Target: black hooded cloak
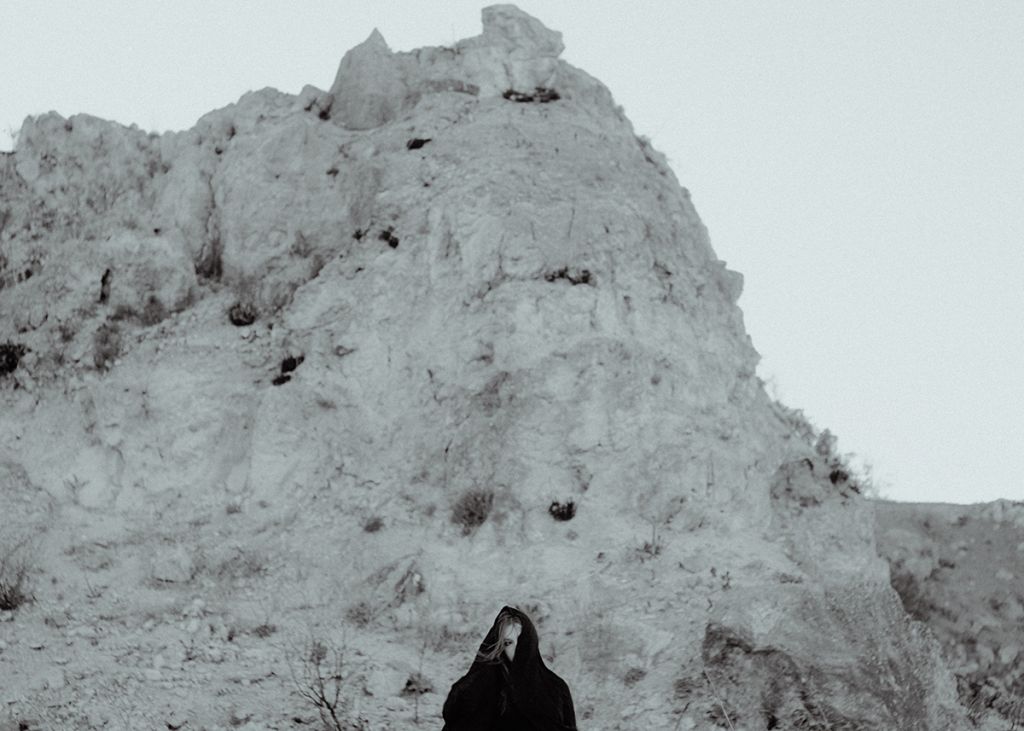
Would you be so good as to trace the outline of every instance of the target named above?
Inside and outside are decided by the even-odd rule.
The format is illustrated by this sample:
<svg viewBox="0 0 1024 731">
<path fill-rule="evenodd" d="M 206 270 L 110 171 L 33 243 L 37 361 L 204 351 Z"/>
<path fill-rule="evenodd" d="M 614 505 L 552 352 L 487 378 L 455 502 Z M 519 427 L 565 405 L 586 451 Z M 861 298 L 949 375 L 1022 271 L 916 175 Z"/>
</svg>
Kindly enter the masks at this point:
<svg viewBox="0 0 1024 731">
<path fill-rule="evenodd" d="M 476 659 L 467 673 L 453 685 L 443 706 L 444 731 L 576 731 L 575 713 L 568 686 L 559 676 L 546 667 L 540 654 L 537 631 L 528 616 L 516 609 L 506 606 L 499 613 L 481 645 L 481 652 L 494 647 L 499 640 L 499 620 L 506 615 L 514 616 L 523 628 L 517 642 L 514 660 L 510 661 L 503 652 L 499 660 L 487 662 Z"/>
</svg>

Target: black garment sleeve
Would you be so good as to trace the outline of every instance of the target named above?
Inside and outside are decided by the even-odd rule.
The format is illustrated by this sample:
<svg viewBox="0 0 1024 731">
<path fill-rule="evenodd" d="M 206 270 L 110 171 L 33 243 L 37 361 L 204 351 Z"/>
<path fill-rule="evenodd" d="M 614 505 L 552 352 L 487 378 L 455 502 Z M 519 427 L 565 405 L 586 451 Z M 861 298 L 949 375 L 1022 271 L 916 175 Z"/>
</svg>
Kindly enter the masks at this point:
<svg viewBox="0 0 1024 731">
<path fill-rule="evenodd" d="M 495 715 L 497 695 L 499 691 L 491 668 L 475 666 L 468 673 L 453 684 L 443 706 L 442 714 L 445 724 L 443 731 L 470 731 L 487 726 Z"/>
<path fill-rule="evenodd" d="M 570 691 L 566 683 L 562 680 L 561 685 L 562 706 L 561 704 L 561 722 L 565 731 L 577 731 L 577 728 L 574 707 Z"/>
</svg>

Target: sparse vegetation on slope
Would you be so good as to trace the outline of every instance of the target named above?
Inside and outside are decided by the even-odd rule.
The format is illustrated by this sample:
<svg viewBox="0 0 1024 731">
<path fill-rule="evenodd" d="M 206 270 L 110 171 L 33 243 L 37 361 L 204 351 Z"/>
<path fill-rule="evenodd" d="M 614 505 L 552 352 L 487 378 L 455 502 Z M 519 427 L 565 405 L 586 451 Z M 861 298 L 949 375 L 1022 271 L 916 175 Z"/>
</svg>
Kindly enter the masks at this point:
<svg viewBox="0 0 1024 731">
<path fill-rule="evenodd" d="M 17 368 L 21 359 L 26 354 L 26 346 L 8 341 L 0 344 L 0 377 L 8 375 L 14 372 Z"/>
<path fill-rule="evenodd" d="M 486 521 L 491 512 L 494 501 L 494 491 L 486 489 L 473 489 L 465 492 L 458 498 L 452 508 L 451 521 L 461 526 L 463 534 L 467 535 Z"/>
<path fill-rule="evenodd" d="M 366 721 L 356 716 L 353 707 L 353 699 L 357 686 L 353 670 L 343 648 L 332 646 L 321 640 L 312 640 L 302 651 L 292 670 L 292 678 L 299 696 L 315 708 L 326 731 L 363 731 L 369 727 Z"/>
<path fill-rule="evenodd" d="M 32 600 L 32 594 L 30 588 L 30 577 L 32 565 L 29 555 L 29 545 L 27 540 L 23 540 L 10 544 L 0 543 L 0 611 L 13 611 Z"/>
</svg>

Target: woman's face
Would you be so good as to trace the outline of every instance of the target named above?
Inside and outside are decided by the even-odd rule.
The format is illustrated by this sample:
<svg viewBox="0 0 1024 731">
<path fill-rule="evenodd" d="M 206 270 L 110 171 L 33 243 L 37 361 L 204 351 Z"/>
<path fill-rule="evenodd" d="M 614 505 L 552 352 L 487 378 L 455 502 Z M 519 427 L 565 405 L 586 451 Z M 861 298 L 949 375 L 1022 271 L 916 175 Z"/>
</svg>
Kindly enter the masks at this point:
<svg viewBox="0 0 1024 731">
<path fill-rule="evenodd" d="M 522 630 L 520 622 L 509 622 L 503 627 L 501 641 L 503 647 L 503 651 L 510 661 L 514 659 L 517 642 Z"/>
</svg>

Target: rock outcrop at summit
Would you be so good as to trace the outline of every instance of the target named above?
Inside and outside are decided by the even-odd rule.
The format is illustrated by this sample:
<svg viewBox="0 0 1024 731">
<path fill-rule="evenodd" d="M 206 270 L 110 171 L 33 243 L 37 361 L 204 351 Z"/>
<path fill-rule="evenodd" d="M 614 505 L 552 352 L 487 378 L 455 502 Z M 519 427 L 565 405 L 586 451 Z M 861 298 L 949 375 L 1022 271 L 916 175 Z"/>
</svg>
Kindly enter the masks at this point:
<svg viewBox="0 0 1024 731">
<path fill-rule="evenodd" d="M 307 87 L 296 97 L 266 88 L 205 116 L 191 130 L 157 136 L 89 117 L 48 114 L 25 121 L 16 150 L 0 159 L 0 340 L 25 349 L 16 368 L 0 377 L 0 461 L 17 479 L 18 525 L 46 530 L 41 572 L 97 573 L 127 596 L 96 614 L 119 624 L 82 649 L 80 702 L 106 677 L 139 679 L 131 664 L 106 665 L 95 657 L 117 633 L 143 632 L 140 613 L 175 618 L 137 641 L 161 656 L 157 706 L 226 659 L 247 670 L 266 652 L 271 671 L 195 701 L 194 724 L 224 723 L 223 696 L 237 710 L 274 700 L 275 723 L 290 724 L 289 649 L 312 634 L 345 641 L 357 667 L 350 678 L 358 709 L 377 728 L 401 728 L 438 715 L 444 692 L 461 672 L 497 607 L 518 604 L 537 621 L 546 660 L 570 683 L 583 728 L 955 728 L 964 718 L 935 642 L 906 616 L 875 552 L 872 513 L 802 418 L 766 397 L 738 305 L 743 280 L 716 257 L 687 192 L 598 81 L 561 60 L 562 36 L 511 5 L 485 8 L 483 34 L 455 45 L 394 54 L 377 31 L 345 56 L 330 90 Z M 286 637 L 271 655 L 253 633 L 214 630 L 266 610 Z M 29 672 L 10 691 L 18 704 L 38 690 Z M 17 648 L 0 654 L 4 666 L 31 656 Z M 124 547 L 115 559 L 94 558 L 113 543 Z M 16 621 L 51 626 L 28 609 Z M 206 635 L 191 620 L 216 614 Z"/>
</svg>

